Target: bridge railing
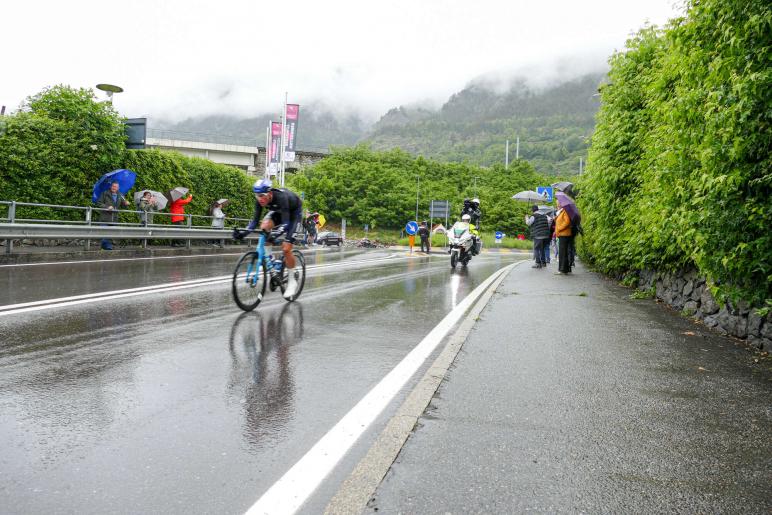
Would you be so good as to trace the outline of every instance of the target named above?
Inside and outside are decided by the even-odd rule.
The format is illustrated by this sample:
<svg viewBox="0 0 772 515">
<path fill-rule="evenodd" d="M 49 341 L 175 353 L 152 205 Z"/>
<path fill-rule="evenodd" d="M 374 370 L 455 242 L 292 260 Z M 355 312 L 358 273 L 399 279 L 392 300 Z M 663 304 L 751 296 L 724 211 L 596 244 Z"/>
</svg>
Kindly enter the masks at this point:
<svg viewBox="0 0 772 515">
<path fill-rule="evenodd" d="M 226 230 L 211 227 L 212 216 L 188 214 L 174 214 L 166 212 L 150 212 L 148 217 L 152 220 L 183 216 L 185 224 L 173 225 L 154 223 L 144 223 L 141 218 L 146 212 L 137 210 L 111 210 L 88 206 L 77 206 L 9 201 L 0 201 L 0 240 L 5 240 L 5 254 L 12 254 L 14 240 L 31 239 L 84 240 L 84 248 L 89 251 L 92 239 L 129 239 L 142 240 L 142 247 L 147 247 L 147 240 L 154 239 L 184 240 L 189 249 L 192 240 L 220 240 L 229 238 L 229 234 Z M 62 214 L 67 220 L 46 218 L 34 214 L 21 217 L 25 210 L 39 213 L 52 211 Z M 232 217 L 225 217 L 224 227 L 245 226 L 251 219 Z M 95 215 L 101 212 L 116 213 L 119 218 L 117 222 L 106 222 L 95 220 Z"/>
</svg>

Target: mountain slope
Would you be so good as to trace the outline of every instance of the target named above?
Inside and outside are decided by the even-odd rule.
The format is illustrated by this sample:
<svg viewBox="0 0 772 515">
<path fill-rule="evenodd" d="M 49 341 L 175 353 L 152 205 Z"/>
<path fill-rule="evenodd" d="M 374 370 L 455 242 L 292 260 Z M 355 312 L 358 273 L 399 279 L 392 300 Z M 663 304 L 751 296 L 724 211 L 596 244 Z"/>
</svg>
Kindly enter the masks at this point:
<svg viewBox="0 0 772 515">
<path fill-rule="evenodd" d="M 473 163 L 487 166 L 504 161 L 506 140 L 510 139 L 510 160 L 515 159 L 515 137 L 520 136 L 520 157 L 530 161 L 541 173 L 564 174 L 578 171 L 579 158 L 585 156 L 594 125 L 594 115 L 598 108 L 598 101 L 594 95 L 605 74 L 594 73 L 539 91 L 529 88 L 524 81 L 517 81 L 505 93 L 498 93 L 484 84 L 476 83 L 455 94 L 436 112 L 402 107 L 391 110 L 379 120 L 365 139 L 376 149 L 388 149 L 398 147 L 409 152 L 441 160 Z"/>
</svg>

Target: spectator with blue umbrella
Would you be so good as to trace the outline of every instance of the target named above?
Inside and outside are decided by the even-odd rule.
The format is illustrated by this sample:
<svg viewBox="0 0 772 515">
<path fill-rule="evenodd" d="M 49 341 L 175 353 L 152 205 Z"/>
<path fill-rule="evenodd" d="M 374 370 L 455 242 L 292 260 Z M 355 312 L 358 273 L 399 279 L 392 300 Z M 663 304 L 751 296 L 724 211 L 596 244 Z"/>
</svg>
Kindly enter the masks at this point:
<svg viewBox="0 0 772 515">
<path fill-rule="evenodd" d="M 124 195 L 131 189 L 136 179 L 136 175 L 132 170 L 121 169 L 106 174 L 101 177 L 94 186 L 92 195 L 92 199 L 101 210 L 99 212 L 99 221 L 101 225 L 109 225 L 117 222 L 118 216 L 117 211 L 130 205 Z M 100 247 L 104 250 L 113 250 L 113 245 L 111 239 L 102 239 Z"/>
</svg>

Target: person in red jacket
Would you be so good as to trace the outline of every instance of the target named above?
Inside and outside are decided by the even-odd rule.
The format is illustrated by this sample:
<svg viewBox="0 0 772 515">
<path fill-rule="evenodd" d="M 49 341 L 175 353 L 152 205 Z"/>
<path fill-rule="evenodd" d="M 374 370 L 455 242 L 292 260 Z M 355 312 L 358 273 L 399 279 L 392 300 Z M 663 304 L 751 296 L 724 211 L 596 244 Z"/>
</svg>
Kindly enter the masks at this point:
<svg viewBox="0 0 772 515">
<path fill-rule="evenodd" d="M 185 225 L 184 209 L 186 204 L 190 203 L 192 199 L 192 194 L 189 194 L 187 198 L 182 198 L 172 201 L 170 205 L 170 213 L 172 213 L 171 221 L 173 225 L 177 225 L 181 226 Z M 182 246 L 184 245 L 182 241 L 174 240 L 172 242 L 172 246 Z"/>
</svg>

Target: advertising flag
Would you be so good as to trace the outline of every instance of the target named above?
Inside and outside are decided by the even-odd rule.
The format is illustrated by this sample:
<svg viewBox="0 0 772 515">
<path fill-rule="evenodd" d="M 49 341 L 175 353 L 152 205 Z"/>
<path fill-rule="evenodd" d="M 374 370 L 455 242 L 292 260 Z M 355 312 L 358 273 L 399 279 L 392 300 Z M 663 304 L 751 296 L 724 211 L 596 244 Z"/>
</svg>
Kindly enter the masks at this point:
<svg viewBox="0 0 772 515">
<path fill-rule="evenodd" d="M 299 104 L 286 104 L 285 125 L 285 149 L 284 161 L 291 162 L 295 160 L 296 142 L 296 135 L 299 118 Z"/>
<path fill-rule="evenodd" d="M 269 175 L 277 175 L 280 161 L 281 132 L 282 124 L 280 123 L 271 121 L 270 141 L 270 145 L 268 153 L 269 171 Z"/>
</svg>

